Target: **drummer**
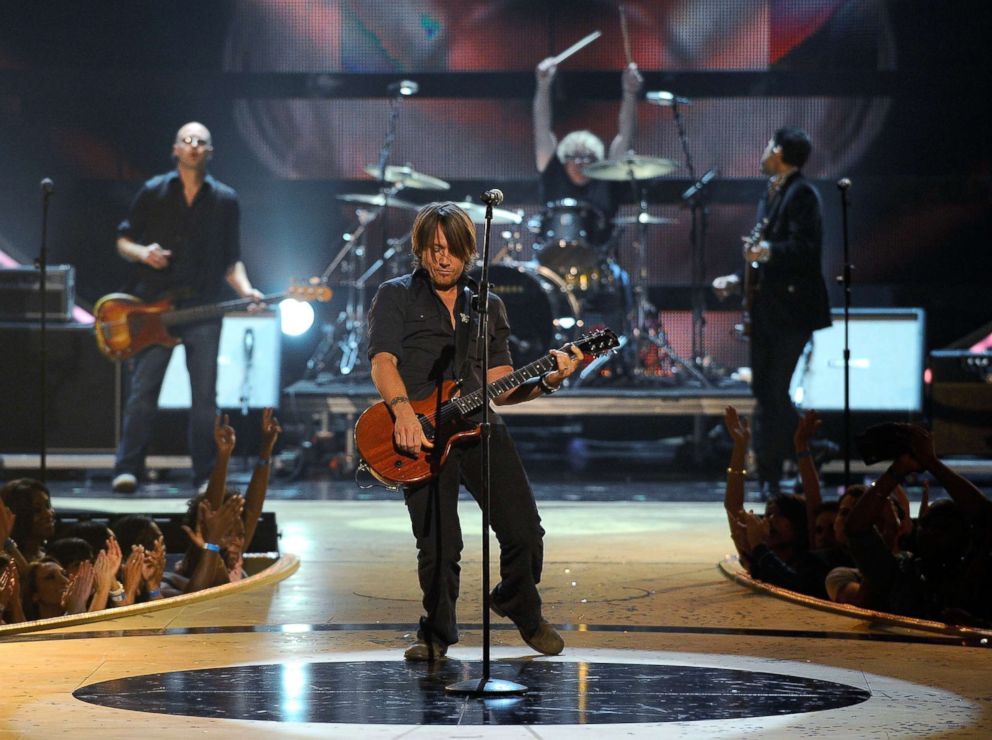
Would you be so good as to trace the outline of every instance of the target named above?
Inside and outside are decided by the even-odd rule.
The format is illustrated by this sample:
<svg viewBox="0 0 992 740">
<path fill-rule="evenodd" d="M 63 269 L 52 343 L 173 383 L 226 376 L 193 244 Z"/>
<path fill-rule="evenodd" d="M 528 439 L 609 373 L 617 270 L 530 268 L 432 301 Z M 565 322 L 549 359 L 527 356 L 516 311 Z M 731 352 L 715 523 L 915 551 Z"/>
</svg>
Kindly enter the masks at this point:
<svg viewBox="0 0 992 740">
<path fill-rule="evenodd" d="M 535 161 L 540 177 L 541 202 L 548 203 L 568 198 L 587 202 L 599 210 L 604 218 L 596 234 L 589 234 L 599 247 L 608 241 L 612 230 L 612 222 L 618 207 L 618 191 L 624 184 L 589 178 L 583 171 L 583 167 L 604 159 L 605 149 L 603 141 L 589 130 L 572 131 L 559 142 L 552 130 L 551 86 L 558 67 L 553 58 L 547 58 L 538 64 L 536 70 L 536 89 L 533 106 Z M 609 159 L 619 159 L 630 150 L 636 125 L 638 95 L 642 85 L 642 78 L 635 63 L 630 63 L 622 74 L 622 101 L 619 114 L 619 130 L 610 145 Z"/>
</svg>

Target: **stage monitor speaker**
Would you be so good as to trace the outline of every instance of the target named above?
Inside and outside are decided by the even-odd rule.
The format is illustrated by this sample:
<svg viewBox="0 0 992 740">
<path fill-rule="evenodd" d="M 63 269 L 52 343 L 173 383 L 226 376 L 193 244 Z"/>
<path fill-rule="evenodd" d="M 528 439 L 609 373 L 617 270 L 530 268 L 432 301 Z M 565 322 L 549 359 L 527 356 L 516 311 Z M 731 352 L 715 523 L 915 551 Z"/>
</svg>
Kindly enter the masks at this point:
<svg viewBox="0 0 992 740">
<path fill-rule="evenodd" d="M 943 350 L 930 352 L 932 430 L 936 451 L 941 455 L 973 455 L 985 457 L 992 456 L 992 352 L 973 353 L 965 350 Z"/>
<path fill-rule="evenodd" d="M 218 357 L 217 401 L 219 409 L 278 407 L 280 393 L 279 383 L 281 336 L 277 317 L 272 311 L 259 314 L 249 313 L 228 314 L 224 317 Z M 172 354 L 159 397 L 159 406 L 163 409 L 188 409 L 192 400 L 184 349 L 180 343 Z"/>
<path fill-rule="evenodd" d="M 922 411 L 925 313 L 922 309 L 908 308 L 904 309 L 851 309 L 850 314 L 849 341 L 850 353 L 850 406 L 853 411 L 868 411 L 918 413 Z M 844 409 L 844 333 L 843 310 L 833 309 L 831 326 L 815 332 L 798 364 L 791 383 L 790 392 L 797 406 L 822 411 L 838 411 Z"/>
<path fill-rule="evenodd" d="M 0 321 L 39 320 L 40 316 L 41 299 L 40 294 L 40 270 L 30 266 L 18 266 L 7 268 L 0 268 Z M 46 268 L 46 318 L 55 321 L 70 321 L 75 303 L 75 268 L 70 265 L 51 265 Z"/>
<path fill-rule="evenodd" d="M 110 452 L 116 448 L 120 414 L 120 365 L 107 360 L 99 351 L 90 325 L 54 324 L 47 327 L 47 446 L 49 452 Z M 0 451 L 11 453 L 39 453 L 41 444 L 40 393 L 41 334 L 39 323 L 0 323 L 0 342 L 4 357 L 0 365 L 0 390 L 3 400 L 3 422 L 0 426 Z"/>
</svg>

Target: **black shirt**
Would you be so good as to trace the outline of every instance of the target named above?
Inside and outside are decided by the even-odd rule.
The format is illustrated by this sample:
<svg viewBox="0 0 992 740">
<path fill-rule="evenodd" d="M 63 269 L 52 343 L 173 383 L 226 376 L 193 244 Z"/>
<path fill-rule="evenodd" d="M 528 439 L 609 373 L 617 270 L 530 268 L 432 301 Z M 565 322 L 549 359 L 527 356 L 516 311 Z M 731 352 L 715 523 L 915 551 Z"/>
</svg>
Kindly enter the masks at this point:
<svg viewBox="0 0 992 740">
<path fill-rule="evenodd" d="M 118 227 L 118 234 L 143 245 L 155 243 L 172 252 L 167 268 L 160 270 L 139 263 L 134 264 L 127 291 L 145 300 L 156 300 L 161 297 L 172 296 L 179 305 L 198 305 L 217 301 L 223 297 L 226 283 L 224 279 L 228 269 L 240 260 L 239 211 L 237 196 L 234 190 L 207 175 L 192 205 L 187 205 L 178 171 L 173 171 L 152 178 L 145 183 L 134 198 L 128 216 Z"/>
<path fill-rule="evenodd" d="M 622 191 L 628 184 L 602 180 L 591 180 L 584 185 L 577 185 L 569 178 L 564 166 L 555 154 L 550 160 L 547 166 L 540 174 L 540 194 L 542 201 L 550 206 L 554 202 L 569 198 L 588 203 L 600 211 L 603 217 L 602 223 L 590 226 L 592 239 L 597 244 L 603 244 L 608 240 L 612 232 L 612 221 L 616 215 Z"/>
<path fill-rule="evenodd" d="M 456 329 L 452 327 L 448 310 L 434 288 L 427 271 L 420 267 L 412 273 L 392 279 L 381 284 L 372 302 L 368 316 L 369 330 L 369 359 L 383 351 L 398 358 L 398 370 L 411 399 L 427 398 L 442 381 L 456 379 L 461 369 L 456 366 L 457 347 L 466 347 L 465 351 L 471 359 L 471 371 L 465 379 L 462 395 L 481 387 L 482 383 L 479 351 L 477 346 L 478 314 L 470 309 L 467 297 L 475 283 L 464 275 L 459 282 L 461 290 L 455 305 Z M 489 308 L 489 366 L 513 365 L 508 342 L 510 330 L 504 305 L 496 294 L 490 293 Z"/>
</svg>

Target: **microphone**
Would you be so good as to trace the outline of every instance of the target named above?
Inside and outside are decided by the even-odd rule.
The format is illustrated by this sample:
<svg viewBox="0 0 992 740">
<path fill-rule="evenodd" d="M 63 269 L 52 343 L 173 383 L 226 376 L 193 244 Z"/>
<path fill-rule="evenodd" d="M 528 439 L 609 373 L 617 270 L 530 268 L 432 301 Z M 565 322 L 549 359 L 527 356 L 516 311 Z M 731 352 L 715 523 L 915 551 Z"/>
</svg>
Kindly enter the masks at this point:
<svg viewBox="0 0 992 740">
<path fill-rule="evenodd" d="M 498 206 L 503 202 L 504 196 L 501 190 L 495 188 L 485 191 L 481 196 L 481 200 L 488 205 L 493 206 Z"/>
<path fill-rule="evenodd" d="M 40 183 L 41 190 L 44 195 L 51 195 L 54 191 L 54 183 L 52 179 L 47 177 L 42 179 Z"/>
<path fill-rule="evenodd" d="M 836 184 L 839 190 L 843 191 L 847 191 L 851 187 L 852 181 L 848 178 L 841 178 Z"/>
<path fill-rule="evenodd" d="M 645 93 L 645 98 L 646 102 L 663 107 L 671 107 L 678 104 L 685 105 L 691 105 L 691 100 L 685 97 L 679 96 L 667 91 L 654 91 Z"/>
<path fill-rule="evenodd" d="M 392 83 L 387 86 L 387 91 L 392 94 L 402 96 L 411 96 L 417 94 L 419 90 L 419 84 L 410 80 L 402 80 L 397 82 Z"/>
<path fill-rule="evenodd" d="M 684 200 L 689 200 L 693 198 L 698 194 L 715 178 L 719 175 L 719 167 L 713 167 L 706 172 L 691 186 L 680 196 Z"/>
</svg>

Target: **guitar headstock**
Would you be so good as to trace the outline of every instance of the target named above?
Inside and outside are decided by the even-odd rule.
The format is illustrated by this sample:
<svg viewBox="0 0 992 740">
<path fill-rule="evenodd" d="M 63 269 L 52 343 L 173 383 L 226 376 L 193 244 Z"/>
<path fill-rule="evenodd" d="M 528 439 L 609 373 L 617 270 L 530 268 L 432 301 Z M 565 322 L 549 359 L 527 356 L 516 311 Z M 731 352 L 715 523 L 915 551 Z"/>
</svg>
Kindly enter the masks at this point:
<svg viewBox="0 0 992 740">
<path fill-rule="evenodd" d="M 303 301 L 313 301 L 324 302 L 329 301 L 332 296 L 332 291 L 326 284 L 321 282 L 318 278 L 314 277 L 308 279 L 306 283 L 294 283 L 290 285 L 287 291 L 287 295 L 292 298 Z"/>
<path fill-rule="evenodd" d="M 579 348 L 585 355 L 594 356 L 598 355 L 613 349 L 619 346 L 619 340 L 616 334 L 610 328 L 605 328 L 584 336 L 569 344 L 571 344 Z"/>
</svg>

